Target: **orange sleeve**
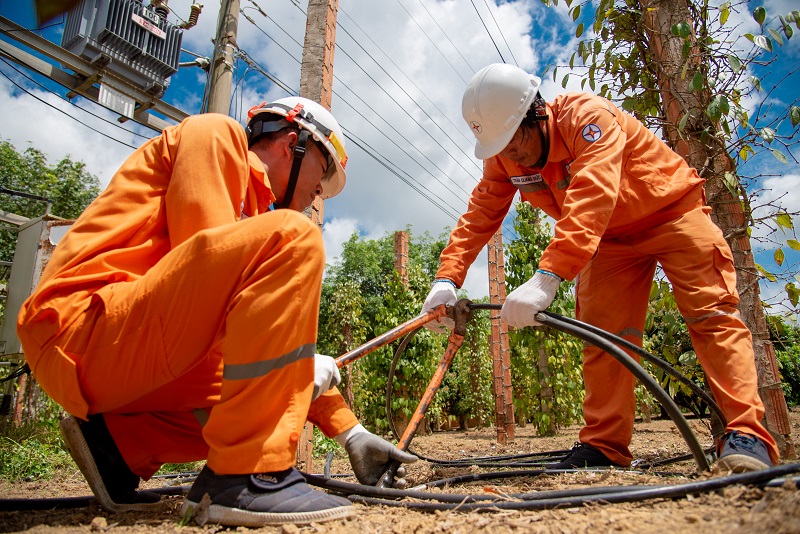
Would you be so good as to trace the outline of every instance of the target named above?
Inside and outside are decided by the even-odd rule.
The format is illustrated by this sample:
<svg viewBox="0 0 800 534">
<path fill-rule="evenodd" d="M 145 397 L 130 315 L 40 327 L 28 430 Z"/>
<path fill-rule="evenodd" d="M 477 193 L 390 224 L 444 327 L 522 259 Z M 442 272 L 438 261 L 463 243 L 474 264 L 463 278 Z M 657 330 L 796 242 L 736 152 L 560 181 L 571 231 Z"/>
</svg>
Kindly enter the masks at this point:
<svg viewBox="0 0 800 534">
<path fill-rule="evenodd" d="M 317 398 L 311 405 L 308 414 L 307 419 L 320 428 L 325 435 L 329 437 L 333 437 L 355 426 L 359 421 L 346 404 L 338 389 L 334 387 Z"/>
<path fill-rule="evenodd" d="M 471 194 L 467 210 L 461 217 L 451 233 L 449 242 L 440 257 L 440 266 L 435 277 L 452 280 L 459 288 L 463 284 L 468 270 L 480 251 L 488 242 L 501 225 L 504 218 L 508 212 L 518 189 L 511 183 L 506 172 L 495 157 L 485 161 L 483 177 Z"/>
<path fill-rule="evenodd" d="M 191 117 L 166 141 L 172 164 L 172 174 L 166 194 L 167 225 L 171 243 L 173 248 L 202 230 L 238 221 L 242 201 L 250 176 L 247 141 L 243 128 L 234 120 L 222 114 L 204 114 Z"/>
<path fill-rule="evenodd" d="M 587 106 L 574 106 L 556 119 L 556 123 L 566 144 L 575 158 L 569 166 L 571 178 L 561 210 L 561 217 L 555 225 L 553 239 L 543 253 L 538 267 L 554 273 L 566 280 L 573 280 L 593 256 L 613 214 L 619 194 L 626 136 L 611 110 L 600 102 Z M 592 134 L 596 135 L 599 128 L 599 137 L 592 141 Z"/>
</svg>

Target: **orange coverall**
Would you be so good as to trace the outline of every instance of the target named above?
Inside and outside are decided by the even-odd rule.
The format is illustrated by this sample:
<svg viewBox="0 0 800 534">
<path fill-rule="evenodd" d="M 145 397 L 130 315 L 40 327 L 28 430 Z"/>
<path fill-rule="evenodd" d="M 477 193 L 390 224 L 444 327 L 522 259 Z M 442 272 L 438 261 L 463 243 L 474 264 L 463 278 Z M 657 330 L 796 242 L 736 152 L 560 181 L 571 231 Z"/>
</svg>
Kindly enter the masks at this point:
<svg viewBox="0 0 800 534">
<path fill-rule="evenodd" d="M 307 418 L 332 437 L 358 423 L 337 390 L 331 390 L 311 404 L 317 322 L 324 258 L 321 232 L 305 215 L 287 210 L 268 211 L 274 199 L 262 162 L 248 148 L 243 127 L 225 115 L 209 114 L 190 117 L 138 148 L 116 173 L 106 190 L 85 210 L 58 245 L 35 290 L 20 310 L 17 327 L 26 358 L 43 390 L 77 418 L 100 412 L 131 471 L 147 479 L 164 463 L 203 460 L 218 474 L 243 474 L 283 470 L 294 465 L 299 434 Z"/>
<path fill-rule="evenodd" d="M 641 346 L 649 294 L 656 267 L 660 263 L 672 285 L 678 306 L 687 324 L 696 353 L 706 373 L 714 395 L 728 421 L 727 431 L 738 430 L 762 439 L 775 463 L 779 455 L 775 441 L 760 423 L 765 410 L 758 394 L 751 333 L 739 317 L 736 278 L 731 252 L 720 231 L 709 218 L 703 190 L 703 179 L 639 121 L 618 109 L 607 100 L 588 94 L 567 94 L 547 105 L 550 148 L 546 164 L 540 169 L 527 168 L 499 155 L 485 161 L 482 179 L 472 193 L 467 212 L 460 218 L 441 257 L 437 278 L 449 279 L 460 287 L 473 260 L 499 227 L 511 206 L 515 193 L 556 220 L 553 237 L 538 265 L 568 281 L 577 278 L 577 318 L 620 336 Z M 596 447 L 618 465 L 630 465 L 632 458 L 629 448 L 635 413 L 634 376 L 612 357 L 591 345 L 584 349 L 583 371 L 585 384 L 584 419 L 579 441 Z"/>
</svg>

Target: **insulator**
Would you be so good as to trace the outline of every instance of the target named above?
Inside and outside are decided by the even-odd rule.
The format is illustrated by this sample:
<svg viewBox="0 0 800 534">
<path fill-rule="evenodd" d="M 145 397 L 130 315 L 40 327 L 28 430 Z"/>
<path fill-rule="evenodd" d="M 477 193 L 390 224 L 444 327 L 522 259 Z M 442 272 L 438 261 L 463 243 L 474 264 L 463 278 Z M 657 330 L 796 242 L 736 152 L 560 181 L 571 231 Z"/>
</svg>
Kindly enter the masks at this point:
<svg viewBox="0 0 800 534">
<path fill-rule="evenodd" d="M 187 22 L 182 23 L 179 27 L 183 29 L 188 29 L 195 26 L 197 24 L 199 16 L 204 6 L 198 3 L 193 3 L 190 7 L 190 14 Z"/>
</svg>

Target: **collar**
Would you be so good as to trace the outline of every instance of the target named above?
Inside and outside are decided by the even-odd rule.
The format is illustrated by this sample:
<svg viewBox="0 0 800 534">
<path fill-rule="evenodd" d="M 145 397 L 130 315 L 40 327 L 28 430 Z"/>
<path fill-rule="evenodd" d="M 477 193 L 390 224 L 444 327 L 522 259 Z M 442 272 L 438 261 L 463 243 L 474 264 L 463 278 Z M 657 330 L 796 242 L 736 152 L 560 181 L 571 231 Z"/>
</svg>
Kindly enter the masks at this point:
<svg viewBox="0 0 800 534">
<path fill-rule="evenodd" d="M 252 216 L 267 212 L 276 199 L 271 187 L 266 171 L 262 162 L 252 151 L 248 151 L 249 176 L 245 198 L 243 213 Z"/>
</svg>

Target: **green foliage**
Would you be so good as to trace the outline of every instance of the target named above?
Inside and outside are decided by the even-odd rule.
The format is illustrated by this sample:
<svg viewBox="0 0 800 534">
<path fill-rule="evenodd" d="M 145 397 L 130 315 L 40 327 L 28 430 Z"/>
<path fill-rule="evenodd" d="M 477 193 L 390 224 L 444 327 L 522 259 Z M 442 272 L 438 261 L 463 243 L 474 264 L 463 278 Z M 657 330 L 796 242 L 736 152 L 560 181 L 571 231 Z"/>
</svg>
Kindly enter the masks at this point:
<svg viewBox="0 0 800 534">
<path fill-rule="evenodd" d="M 354 234 L 345 244 L 339 261 L 330 267 L 323 283 L 318 351 L 333 355 L 340 355 L 413 318 L 422 307 L 437 269 L 439 256 L 446 243 L 446 235 L 433 238 L 427 233 L 418 238 L 410 234 L 407 289 L 394 269 L 394 235 L 388 232 L 383 238 L 371 240 L 363 239 Z M 489 354 L 486 346 L 487 326 L 479 320 L 470 325 L 465 342 L 427 413 L 429 422 L 451 415 L 487 422 L 487 409 L 491 411 L 491 369 L 478 354 Z M 406 348 L 395 370 L 392 400 L 392 414 L 398 425 L 410 417 L 429 382 L 447 345 L 447 338 L 422 329 Z M 352 408 L 364 425 L 380 434 L 388 430 L 385 399 L 389 370 L 398 342 L 379 349 L 355 362 L 343 370 L 344 383 L 339 388 L 344 391 L 348 383 L 352 384 Z"/>
<path fill-rule="evenodd" d="M 10 422 L 0 426 L 0 477 L 11 481 L 47 479 L 60 469 L 71 465 L 71 459 L 67 451 L 63 448 L 57 423 L 47 420 L 28 424 L 15 428 Z"/>
<path fill-rule="evenodd" d="M 31 147 L 20 153 L 8 141 L 2 140 L 0 144 L 0 188 L 26 193 L 50 199 L 52 203 L 51 214 L 68 219 L 76 218 L 99 193 L 99 180 L 85 170 L 85 164 L 81 162 L 74 162 L 67 156 L 55 165 L 50 165 L 41 151 Z M 46 212 L 47 203 L 43 201 L 4 194 L 0 194 L 0 210 L 29 218 L 34 218 L 42 215 Z M 16 244 L 16 231 L 0 230 L 0 261 L 12 262 Z M 3 268 L 0 272 L 0 284 L 7 284 L 10 271 Z"/>
<path fill-rule="evenodd" d="M 582 345 L 579 340 L 559 332 L 531 327 L 512 330 L 509 335 L 510 339 L 514 393 L 515 416 L 518 422 L 531 422 L 542 435 L 555 433 L 559 427 L 572 424 L 581 420 L 582 414 L 583 386 L 581 370 L 582 358 Z M 514 222 L 516 234 L 520 237 L 507 245 L 506 280 L 508 293 L 532 277 L 537 267 L 542 253 L 549 243 L 552 232 L 549 226 L 540 219 L 538 210 L 526 203 L 517 203 L 517 216 Z M 575 317 L 575 306 L 572 284 L 562 283 L 553 303 L 548 309 L 554 313 Z"/>
<path fill-rule="evenodd" d="M 788 405 L 793 406 L 800 405 L 800 329 L 796 323 L 789 323 L 777 316 L 768 316 L 767 320 L 770 333 L 770 338 L 774 347 L 785 397 Z"/>
<path fill-rule="evenodd" d="M 652 129 L 662 131 L 666 140 L 674 145 L 678 139 L 698 141 L 706 147 L 706 155 L 695 149 L 693 165 L 709 180 L 721 179 L 730 192 L 741 199 L 747 219 L 746 228 L 735 230 L 749 232 L 752 225 L 770 221 L 785 233 L 785 227 L 776 219 L 781 215 L 792 217 L 798 212 L 789 213 L 776 203 L 768 205 L 771 215 L 760 220 L 750 218 L 747 185 L 756 184 L 760 176 L 748 177 L 740 175 L 741 164 L 760 153 L 771 154 L 780 164 L 787 164 L 792 157 L 792 146 L 797 144 L 800 125 L 799 100 L 777 101 L 772 93 L 779 83 L 793 83 L 789 78 L 797 74 L 797 67 L 778 68 L 786 59 L 779 56 L 800 25 L 800 10 L 783 14 L 769 13 L 763 5 L 752 8 L 752 16 L 759 26 L 759 33 L 740 33 L 740 26 L 729 23 L 730 14 L 746 9 L 755 2 L 733 2 L 710 3 L 706 0 L 661 3 L 656 7 L 643 8 L 641 0 L 597 0 L 591 32 L 583 32 L 581 21 L 577 34 L 581 39 L 569 62 L 569 72 L 561 74 L 564 87 L 569 76 L 582 75 L 581 88 L 611 99 Z M 655 9 L 667 11 L 674 23 L 666 34 L 660 29 L 649 30 Z M 679 95 L 669 106 L 681 106 L 680 118 L 665 116 L 662 95 Z M 794 286 L 786 286 L 786 300 L 796 309 L 798 299 Z M 583 3 L 565 2 L 576 23 Z M 774 277 L 762 269 L 762 273 L 770 281 L 793 278 L 795 269 Z M 782 254 L 780 238 L 764 238 Z M 782 69 L 787 75 L 774 83 L 766 79 L 771 75 L 778 76 Z M 559 66 L 553 69 L 553 80 L 558 82 Z M 678 49 L 682 54 L 670 55 L 669 51 Z M 544 1 L 545 5 L 554 5 L 558 2 Z M 659 46 L 652 46 L 655 40 L 661 41 Z"/>
</svg>

